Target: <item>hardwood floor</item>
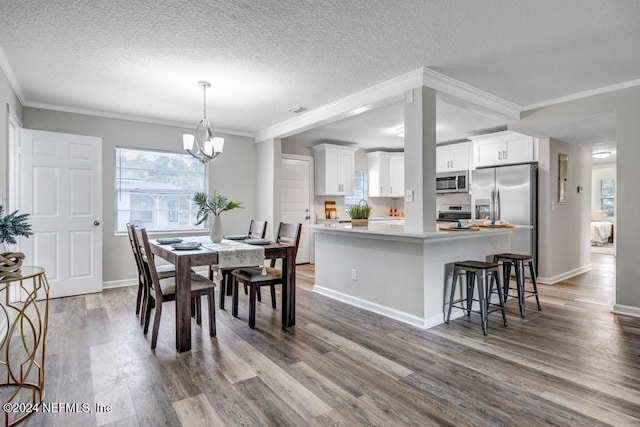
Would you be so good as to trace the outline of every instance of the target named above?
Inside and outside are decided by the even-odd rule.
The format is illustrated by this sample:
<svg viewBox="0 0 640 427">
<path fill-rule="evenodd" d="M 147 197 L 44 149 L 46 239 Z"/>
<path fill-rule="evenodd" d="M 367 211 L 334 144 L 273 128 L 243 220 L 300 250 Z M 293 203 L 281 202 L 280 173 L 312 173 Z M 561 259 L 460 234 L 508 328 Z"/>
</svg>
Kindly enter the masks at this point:
<svg viewBox="0 0 640 427">
<path fill-rule="evenodd" d="M 489 335 L 483 337 L 478 315 L 460 318 L 426 331 L 310 293 L 315 278 L 312 265 L 298 268 L 297 326 L 292 334 L 280 330 L 280 311 L 271 309 L 269 301 L 258 304 L 255 331 L 247 327 L 248 301 L 242 294 L 239 319 L 233 318 L 228 311 L 217 310 L 218 338 L 210 340 L 207 329 L 193 325 L 193 351 L 177 354 L 174 348 L 174 314 L 172 304 L 165 304 L 156 352 L 152 352 L 134 314 L 136 287 L 112 289 L 99 294 L 52 300 L 47 353 L 46 401 L 110 405 L 112 411 L 85 413 L 36 413 L 23 425 L 34 426 L 116 425 L 120 426 L 179 425 L 190 426 L 233 425 L 527 425 L 640 425 L 640 319 L 611 315 L 614 298 L 614 257 L 593 254 L 593 270 L 556 285 L 539 285 L 543 312 L 535 311 L 532 299 L 527 300 L 527 318 L 520 318 L 516 299 L 508 302 L 509 328 L 502 327 L 498 313 L 490 314 Z"/>
</svg>

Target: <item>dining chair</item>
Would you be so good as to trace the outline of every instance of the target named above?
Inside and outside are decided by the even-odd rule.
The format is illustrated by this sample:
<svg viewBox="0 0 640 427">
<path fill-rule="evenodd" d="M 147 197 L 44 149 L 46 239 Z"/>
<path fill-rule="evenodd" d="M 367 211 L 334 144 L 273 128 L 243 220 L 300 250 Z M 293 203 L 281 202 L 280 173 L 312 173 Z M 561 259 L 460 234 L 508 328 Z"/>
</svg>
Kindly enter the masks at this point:
<svg viewBox="0 0 640 427">
<path fill-rule="evenodd" d="M 209 267 L 209 279 L 213 281 L 216 275 L 220 275 L 219 280 L 220 289 L 219 294 L 219 305 L 220 309 L 224 309 L 225 303 L 225 295 L 231 295 L 232 287 L 230 282 L 231 278 L 231 272 L 237 267 L 229 268 L 219 268 L 216 264 Z M 265 238 L 268 221 L 257 221 L 252 219 L 250 223 L 248 232 L 247 234 L 248 238 Z M 245 294 L 248 294 L 248 289 L 245 285 Z"/>
<path fill-rule="evenodd" d="M 136 242 L 135 229 L 135 225 L 128 223 L 126 224 L 129 240 L 135 261 L 138 272 L 138 288 L 136 302 L 136 315 L 138 315 L 146 300 L 144 281 L 144 273 L 139 251 Z M 157 273 L 160 279 L 175 276 L 175 266 L 168 264 L 164 265 L 156 266 Z"/>
<path fill-rule="evenodd" d="M 233 295 L 232 304 L 232 314 L 237 318 L 238 308 L 238 284 L 242 283 L 249 286 L 249 327 L 254 329 L 255 325 L 256 298 L 258 290 L 264 286 L 270 286 L 271 292 L 272 308 L 276 309 L 275 290 L 275 285 L 282 284 L 286 278 L 283 278 L 282 270 L 274 268 L 276 259 L 273 259 L 270 267 L 245 267 L 232 270 Z M 295 246 L 295 250 L 293 255 L 295 260 L 300 239 L 302 224 L 294 224 L 284 223 L 280 222 L 278 229 L 276 242 L 290 244 Z"/>
<path fill-rule="evenodd" d="M 135 228 L 135 234 L 136 238 L 144 273 L 144 282 L 147 295 L 144 316 L 144 335 L 148 332 L 151 310 L 155 308 L 151 342 L 151 348 L 156 349 L 157 338 L 162 310 L 162 303 L 176 300 L 176 283 L 175 276 L 160 279 L 153 261 L 153 255 L 151 251 L 147 234 L 145 228 Z M 215 302 L 215 284 L 202 275 L 191 273 L 191 292 L 192 300 L 195 299 L 196 323 L 201 325 L 201 297 L 206 295 L 208 302 L 209 324 L 209 333 L 210 337 L 216 336 Z"/>
</svg>

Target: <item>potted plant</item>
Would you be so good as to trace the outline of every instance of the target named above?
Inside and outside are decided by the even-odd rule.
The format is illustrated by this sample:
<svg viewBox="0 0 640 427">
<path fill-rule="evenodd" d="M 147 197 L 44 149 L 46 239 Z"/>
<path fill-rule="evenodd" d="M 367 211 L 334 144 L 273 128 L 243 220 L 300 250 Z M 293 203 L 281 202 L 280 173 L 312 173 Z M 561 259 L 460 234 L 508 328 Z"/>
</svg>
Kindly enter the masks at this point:
<svg viewBox="0 0 640 427">
<path fill-rule="evenodd" d="M 352 226 L 368 226 L 368 219 L 370 214 L 372 210 L 371 206 L 363 200 L 358 204 L 347 210 L 351 219 Z"/>
<path fill-rule="evenodd" d="M 17 243 L 17 237 L 22 236 L 27 238 L 32 235 L 31 226 L 27 221 L 29 214 L 18 214 L 18 210 L 8 215 L 4 216 L 4 207 L 0 204 L 0 272 L 14 271 L 18 270 L 21 266 L 24 258 L 24 254 L 19 252 L 12 252 L 9 246 Z"/>
<path fill-rule="evenodd" d="M 222 239 L 222 227 L 220 217 L 222 212 L 238 208 L 243 208 L 242 203 L 229 200 L 228 198 L 217 191 L 214 191 L 214 193 L 208 196 L 204 192 L 196 193 L 194 197 L 194 201 L 198 207 L 196 226 L 209 219 L 209 214 L 213 214 L 213 220 L 211 221 L 210 234 L 212 242 L 219 243 Z"/>
</svg>

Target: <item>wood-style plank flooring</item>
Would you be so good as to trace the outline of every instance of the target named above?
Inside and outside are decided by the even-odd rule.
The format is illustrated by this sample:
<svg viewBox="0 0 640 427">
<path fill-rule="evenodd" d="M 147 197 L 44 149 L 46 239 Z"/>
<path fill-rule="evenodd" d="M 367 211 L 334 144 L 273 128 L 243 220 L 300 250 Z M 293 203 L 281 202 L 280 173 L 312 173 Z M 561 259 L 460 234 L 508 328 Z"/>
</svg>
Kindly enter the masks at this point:
<svg viewBox="0 0 640 427">
<path fill-rule="evenodd" d="M 527 300 L 528 315 L 521 319 L 514 298 L 508 302 L 509 328 L 502 327 L 498 312 L 490 315 L 489 336 L 482 336 L 478 315 L 458 319 L 425 331 L 312 293 L 314 266 L 298 267 L 297 322 L 294 332 L 283 332 L 280 327 L 280 310 L 272 311 L 268 296 L 258 305 L 255 331 L 247 327 L 248 300 L 242 294 L 240 318 L 233 318 L 228 311 L 217 310 L 218 337 L 210 340 L 206 326 L 193 326 L 193 350 L 179 355 L 174 348 L 174 314 L 172 304 L 165 304 L 157 349 L 152 352 L 134 314 L 135 287 L 111 289 L 98 294 L 52 300 L 50 308 L 45 401 L 110 405 L 110 413 L 35 413 L 24 426 L 75 426 L 108 425 L 126 426 L 305 425 L 457 425 L 617 425 L 640 425 L 640 319 L 611 315 L 615 288 L 614 257 L 593 254 L 593 270 L 556 285 L 539 285 L 543 312 L 535 311 L 533 298 Z"/>
</svg>

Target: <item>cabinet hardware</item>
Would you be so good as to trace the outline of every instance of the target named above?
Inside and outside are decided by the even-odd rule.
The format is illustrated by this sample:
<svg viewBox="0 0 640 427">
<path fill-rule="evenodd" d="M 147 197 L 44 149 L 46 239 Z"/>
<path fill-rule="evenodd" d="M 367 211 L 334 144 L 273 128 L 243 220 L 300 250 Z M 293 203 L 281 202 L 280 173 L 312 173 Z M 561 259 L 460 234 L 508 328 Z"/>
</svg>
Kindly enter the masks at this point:
<svg viewBox="0 0 640 427">
<path fill-rule="evenodd" d="M 507 150 L 503 151 L 503 159 L 507 159 L 507 151 L 505 151 Z"/>
<path fill-rule="evenodd" d="M 500 152 L 502 151 L 498 152 L 498 160 L 502 160 L 502 152 Z"/>
</svg>

